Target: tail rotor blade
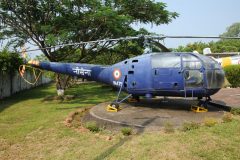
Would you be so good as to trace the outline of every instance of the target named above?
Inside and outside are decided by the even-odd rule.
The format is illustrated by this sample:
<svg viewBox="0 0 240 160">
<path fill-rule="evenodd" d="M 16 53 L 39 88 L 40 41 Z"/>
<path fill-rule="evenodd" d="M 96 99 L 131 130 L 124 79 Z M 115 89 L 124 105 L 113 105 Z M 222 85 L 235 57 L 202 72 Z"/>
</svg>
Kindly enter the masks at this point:
<svg viewBox="0 0 240 160">
<path fill-rule="evenodd" d="M 20 65 L 19 68 L 19 73 L 21 76 L 22 78 L 24 76 L 25 70 L 26 69 L 25 65 Z"/>
<path fill-rule="evenodd" d="M 28 83 L 28 84 L 35 85 L 39 79 L 42 73 L 43 72 L 39 69 L 36 69 L 30 66 L 22 65 L 20 65 L 19 69 L 19 73 L 21 77 L 22 77 L 24 81 Z M 32 68 L 32 72 L 31 72 L 29 72 L 33 74 L 34 78 L 34 80 L 32 81 L 30 81 L 27 79 L 26 78 L 24 75 L 25 75 L 25 71 L 27 67 L 29 71 L 31 71 Z M 38 70 L 38 73 L 35 72 Z"/>
</svg>

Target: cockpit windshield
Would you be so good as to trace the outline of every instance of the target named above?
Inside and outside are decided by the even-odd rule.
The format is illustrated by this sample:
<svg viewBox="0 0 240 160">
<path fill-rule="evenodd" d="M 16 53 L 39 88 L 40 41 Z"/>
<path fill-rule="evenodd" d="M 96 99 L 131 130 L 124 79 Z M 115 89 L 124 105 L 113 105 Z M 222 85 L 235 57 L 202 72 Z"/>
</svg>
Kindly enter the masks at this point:
<svg viewBox="0 0 240 160">
<path fill-rule="evenodd" d="M 207 88 L 209 89 L 222 88 L 224 83 L 224 74 L 223 70 L 222 70 L 220 65 L 216 61 L 209 57 L 198 54 L 197 56 L 203 61 L 204 68 L 205 68 L 207 84 Z"/>
<path fill-rule="evenodd" d="M 201 59 L 202 59 L 203 63 L 205 69 L 219 69 L 222 67 L 217 63 L 219 62 L 217 62 L 211 58 L 206 56 L 204 56 L 200 54 L 196 55 Z"/>
</svg>

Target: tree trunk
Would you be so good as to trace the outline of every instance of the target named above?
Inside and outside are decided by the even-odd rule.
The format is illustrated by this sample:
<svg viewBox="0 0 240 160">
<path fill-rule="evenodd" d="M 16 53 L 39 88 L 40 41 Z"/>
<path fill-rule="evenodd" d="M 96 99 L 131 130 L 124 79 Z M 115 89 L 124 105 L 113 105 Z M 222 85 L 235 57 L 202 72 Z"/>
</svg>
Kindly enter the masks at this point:
<svg viewBox="0 0 240 160">
<path fill-rule="evenodd" d="M 56 74 L 56 83 L 57 95 L 60 96 L 64 96 L 64 92 L 67 88 L 69 86 L 69 82 L 71 78 L 70 76 L 62 75 L 60 74 Z"/>
</svg>

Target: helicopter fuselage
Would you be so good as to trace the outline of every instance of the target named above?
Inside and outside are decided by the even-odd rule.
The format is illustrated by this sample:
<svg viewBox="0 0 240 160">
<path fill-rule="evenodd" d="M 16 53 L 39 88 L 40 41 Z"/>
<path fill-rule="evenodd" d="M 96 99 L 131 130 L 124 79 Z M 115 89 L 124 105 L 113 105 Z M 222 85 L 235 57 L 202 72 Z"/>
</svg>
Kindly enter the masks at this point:
<svg viewBox="0 0 240 160">
<path fill-rule="evenodd" d="M 104 83 L 118 88 L 122 88 L 122 90 L 134 96 L 145 96 L 149 98 L 156 96 L 166 96 L 189 97 L 207 97 L 213 95 L 222 88 L 224 81 L 224 72 L 218 63 L 210 58 L 199 54 L 191 53 L 152 53 L 148 54 L 145 54 L 128 59 L 125 60 L 110 66 L 94 65 L 90 64 L 72 63 L 45 62 L 41 62 L 37 65 L 32 64 L 32 66 L 46 70 L 73 76 Z"/>
</svg>

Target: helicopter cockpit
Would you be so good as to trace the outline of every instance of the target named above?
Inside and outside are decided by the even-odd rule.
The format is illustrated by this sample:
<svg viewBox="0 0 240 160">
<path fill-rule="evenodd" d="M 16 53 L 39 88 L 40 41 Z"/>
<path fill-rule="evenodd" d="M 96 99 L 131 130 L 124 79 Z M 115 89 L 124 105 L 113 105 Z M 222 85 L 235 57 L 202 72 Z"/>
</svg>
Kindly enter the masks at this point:
<svg viewBox="0 0 240 160">
<path fill-rule="evenodd" d="M 212 59 L 208 57 L 199 54 L 189 53 L 157 53 L 152 55 L 151 60 L 152 64 L 152 68 L 155 75 L 155 81 L 161 80 L 160 85 L 165 86 L 169 83 L 175 85 L 171 88 L 177 89 L 196 88 L 217 89 L 221 88 L 224 82 L 224 73 L 219 64 Z M 183 86 L 179 83 L 183 78 Z M 154 87 L 160 89 L 161 86 L 156 86 Z"/>
<path fill-rule="evenodd" d="M 208 89 L 222 88 L 224 83 L 224 79 L 225 75 L 224 72 L 218 62 L 209 57 L 204 56 L 200 54 L 195 54 L 202 60 L 204 67 L 206 76 L 207 86 Z"/>
</svg>

